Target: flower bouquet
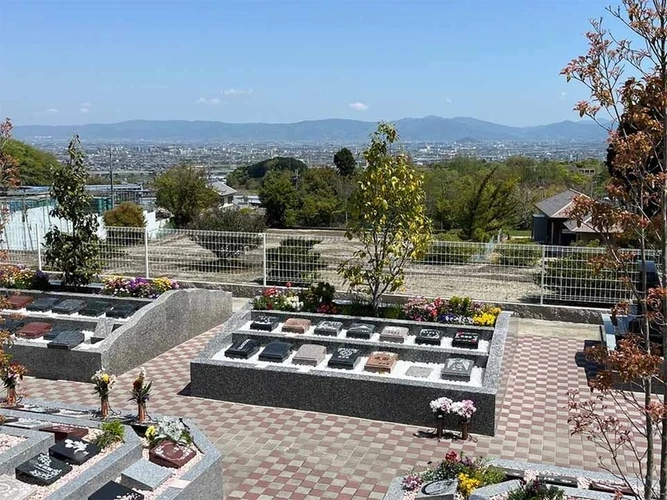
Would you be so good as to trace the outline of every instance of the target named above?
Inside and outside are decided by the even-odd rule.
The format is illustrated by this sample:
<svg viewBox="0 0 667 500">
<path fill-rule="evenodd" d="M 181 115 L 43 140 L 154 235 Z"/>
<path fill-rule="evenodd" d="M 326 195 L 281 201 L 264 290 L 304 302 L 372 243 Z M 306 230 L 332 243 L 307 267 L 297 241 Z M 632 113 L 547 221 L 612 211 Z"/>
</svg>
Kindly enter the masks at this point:
<svg viewBox="0 0 667 500">
<path fill-rule="evenodd" d="M 147 383 L 145 382 L 146 372 L 145 368 L 141 367 L 139 375 L 135 380 L 130 394 L 131 394 L 129 401 L 135 401 L 138 406 L 138 410 L 137 421 L 140 423 L 145 422 L 147 417 L 146 410 L 146 405 L 149 400 L 152 386 L 152 381 Z"/>
<path fill-rule="evenodd" d="M 94 392 L 100 397 L 101 403 L 101 416 L 103 419 L 107 417 L 109 413 L 109 395 L 113 388 L 116 382 L 116 376 L 108 373 L 103 369 L 100 369 L 90 378 L 94 385 Z"/>
<path fill-rule="evenodd" d="M 471 419 L 473 415 L 476 411 L 473 401 L 469 400 L 465 400 L 461 401 L 452 403 L 450 408 L 450 412 L 459 416 L 461 427 L 462 439 L 467 440 L 468 438 L 468 427 Z"/>
<path fill-rule="evenodd" d="M 0 374 L 3 380 L 3 384 L 7 391 L 5 403 L 8 406 L 16 406 L 17 402 L 17 388 L 19 381 L 21 381 L 28 370 L 21 364 L 14 362 L 4 362 L 2 365 Z"/>
</svg>

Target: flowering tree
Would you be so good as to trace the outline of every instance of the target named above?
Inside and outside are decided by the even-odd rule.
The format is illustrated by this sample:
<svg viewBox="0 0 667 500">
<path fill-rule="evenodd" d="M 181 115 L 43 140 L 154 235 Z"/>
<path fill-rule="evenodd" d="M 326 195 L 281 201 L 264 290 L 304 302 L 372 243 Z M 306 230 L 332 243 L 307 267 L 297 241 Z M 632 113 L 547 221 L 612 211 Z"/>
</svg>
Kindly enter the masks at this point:
<svg viewBox="0 0 667 500">
<path fill-rule="evenodd" d="M 588 351 L 589 357 L 603 366 L 603 370 L 591 383 L 592 399 L 583 400 L 575 393 L 570 394 L 570 421 L 574 426 L 573 432 L 584 435 L 609 453 L 612 461 L 605 465 L 631 487 L 631 478 L 620 464 L 621 453 L 629 450 L 637 462 L 637 474 L 643 483 L 643 498 L 648 499 L 657 494 L 663 499 L 667 498 L 667 407 L 665 399 L 667 372 L 660 350 L 666 348 L 667 288 L 648 286 L 646 264 L 651 250 L 662 263 L 661 274 L 662 285 L 667 284 L 667 268 L 664 264 L 667 253 L 667 165 L 664 158 L 667 147 L 667 0 L 623 0 L 622 8 L 608 9 L 612 21 L 617 22 L 641 47 L 612 33 L 598 20 L 592 22 L 592 29 L 587 35 L 589 49 L 587 53 L 571 61 L 562 72 L 568 79 L 582 82 L 591 92 L 591 100 L 579 102 L 575 108 L 580 115 L 592 118 L 609 131 L 607 165 L 610 176 L 605 200 L 577 199 L 571 213 L 580 223 L 584 221 L 594 227 L 606 244 L 608 252 L 593 263 L 597 269 L 614 268 L 638 304 L 640 336 L 622 340 L 614 353 L 600 348 Z M 618 249 L 622 240 L 633 240 L 639 255 L 631 255 Z M 655 486 L 657 448 L 660 449 L 659 486 Z M 628 313 L 630 304 L 624 303 L 615 308 L 615 313 Z M 652 334 L 661 338 L 661 346 L 652 344 Z M 611 122 L 599 119 L 604 112 Z M 633 411 L 641 414 L 641 421 L 633 415 Z"/>
</svg>

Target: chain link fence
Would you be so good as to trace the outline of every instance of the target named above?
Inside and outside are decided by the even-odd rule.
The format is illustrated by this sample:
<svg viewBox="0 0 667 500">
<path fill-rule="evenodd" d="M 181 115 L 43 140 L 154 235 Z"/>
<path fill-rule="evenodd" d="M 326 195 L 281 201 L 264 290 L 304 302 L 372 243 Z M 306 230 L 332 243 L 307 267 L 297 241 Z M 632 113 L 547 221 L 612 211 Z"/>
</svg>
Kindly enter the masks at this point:
<svg viewBox="0 0 667 500">
<path fill-rule="evenodd" d="M 347 239 L 341 232 L 320 230 L 272 231 L 264 233 L 246 233 L 161 229 L 150 231 L 139 228 L 105 228 L 102 232 L 102 245 L 99 262 L 103 275 L 164 276 L 178 280 L 242 284 L 277 285 L 307 285 L 312 282 L 327 281 L 342 290 L 344 285 L 338 271 L 340 265 L 352 258 L 354 251 L 361 248 L 359 241 Z M 610 269 L 596 270 L 591 262 L 605 254 L 603 248 L 546 246 L 534 244 L 451 242 L 435 240 L 421 259 L 408 262 L 405 267 L 405 287 L 399 292 L 405 295 L 443 296 L 470 296 L 477 300 L 512 302 L 556 302 L 577 304 L 612 304 L 631 297 L 627 288 L 619 279 L 619 274 Z M 42 263 L 41 236 L 36 229 L 27 228 L 22 232 L 14 230 L 6 235 L 4 244 L 8 251 L 6 261 L 54 272 Z M 639 280 L 639 265 L 634 263 L 630 271 L 633 279 Z M 650 253 L 648 258 L 662 265 L 658 254 Z M 627 250 L 637 255 L 637 250 Z"/>
</svg>

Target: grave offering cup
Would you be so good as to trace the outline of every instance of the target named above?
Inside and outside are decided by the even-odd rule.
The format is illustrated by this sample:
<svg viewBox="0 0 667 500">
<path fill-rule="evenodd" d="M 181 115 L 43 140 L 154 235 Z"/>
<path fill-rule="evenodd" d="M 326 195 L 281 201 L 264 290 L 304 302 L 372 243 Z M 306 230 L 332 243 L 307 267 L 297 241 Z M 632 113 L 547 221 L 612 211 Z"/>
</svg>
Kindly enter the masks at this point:
<svg viewBox="0 0 667 500">
<path fill-rule="evenodd" d="M 346 336 L 350 338 L 362 339 L 369 340 L 375 331 L 375 326 L 371 324 L 359 323 L 354 323 L 348 328 Z"/>
<path fill-rule="evenodd" d="M 80 315 L 88 316 L 93 317 L 98 317 L 108 312 L 112 308 L 112 304 L 106 301 L 96 300 L 86 301 L 86 302 L 79 312 Z"/>
<path fill-rule="evenodd" d="M 288 318 L 284 323 L 282 329 L 283 332 L 287 332 L 300 334 L 304 334 L 309 329 L 311 325 L 311 321 L 307 319 L 297 318 Z"/>
<path fill-rule="evenodd" d="M 39 429 L 44 432 L 48 432 L 54 434 L 55 441 L 62 441 L 66 439 L 83 439 L 87 435 L 88 431 L 86 428 L 78 427 L 71 426 L 62 424 L 58 424 L 50 426 Z"/>
<path fill-rule="evenodd" d="M 154 463 L 163 467 L 180 468 L 192 459 L 196 454 L 195 450 L 188 446 L 184 446 L 165 440 L 150 449 L 149 454 L 149 460 Z"/>
<path fill-rule="evenodd" d="M 48 297 L 40 297 L 33 302 L 27 305 L 26 308 L 29 311 L 45 312 L 51 310 L 53 306 L 57 304 L 59 300 L 58 298 Z"/>
<path fill-rule="evenodd" d="M 337 336 L 341 331 L 344 323 L 337 321 L 328 321 L 320 321 L 314 329 L 314 333 L 317 335 L 333 336 Z"/>
<path fill-rule="evenodd" d="M 416 344 L 433 345 L 439 346 L 441 343 L 442 333 L 440 330 L 432 329 L 421 329 L 417 335 L 415 341 Z"/>
<path fill-rule="evenodd" d="M 259 316 L 252 321 L 250 327 L 251 329 L 255 330 L 271 332 L 277 327 L 279 322 L 277 317 L 267 316 Z"/>
<path fill-rule="evenodd" d="M 30 498 L 36 490 L 35 486 L 27 484 L 7 475 L 2 475 L 0 478 L 0 500 L 26 500 Z"/>
<path fill-rule="evenodd" d="M 314 344 L 303 344 L 297 351 L 292 361 L 294 364 L 316 366 L 324 360 L 326 355 L 326 347 Z"/>
<path fill-rule="evenodd" d="M 404 343 L 409 331 L 408 327 L 389 326 L 385 326 L 380 334 L 380 341 L 400 343 Z"/>
<path fill-rule="evenodd" d="M 47 344 L 47 348 L 62 349 L 70 350 L 84 342 L 85 336 L 83 332 L 77 331 L 72 331 L 68 330 L 60 333 L 55 339 L 51 341 Z"/>
<path fill-rule="evenodd" d="M 364 370 L 366 371 L 385 374 L 389 374 L 396 364 L 398 360 L 398 356 L 396 353 L 384 352 L 373 352 L 366 363 Z"/>
<path fill-rule="evenodd" d="M 232 344 L 230 348 L 226 350 L 224 354 L 226 357 L 240 359 L 248 359 L 258 352 L 260 348 L 260 342 L 254 339 L 243 339 Z"/>
<path fill-rule="evenodd" d="M 84 302 L 82 300 L 74 299 L 66 299 L 51 308 L 53 313 L 70 315 L 75 313 L 79 311 L 84 306 Z"/>
<path fill-rule="evenodd" d="M 133 314 L 138 310 L 140 306 L 135 304 L 124 303 L 122 304 L 114 305 L 110 310 L 106 312 L 106 316 L 111 318 L 115 318 L 124 319 L 129 317 Z"/>
<path fill-rule="evenodd" d="M 71 464 L 79 465 L 84 463 L 99 453 L 99 449 L 95 444 L 76 438 L 67 438 L 57 442 L 48 450 L 53 457 Z"/>
<path fill-rule="evenodd" d="M 72 466 L 60 460 L 45 453 L 41 453 L 15 468 L 16 478 L 27 483 L 47 486 L 53 483 L 72 470 Z"/>
<path fill-rule="evenodd" d="M 10 295 L 7 299 L 8 306 L 12 309 L 23 309 L 35 299 L 31 296 L 27 295 Z"/>
<path fill-rule="evenodd" d="M 455 335 L 452 341 L 452 347 L 461 348 L 473 349 L 477 349 L 479 345 L 479 335 L 474 332 L 470 332 L 459 331 Z"/>
<path fill-rule="evenodd" d="M 361 360 L 360 356 L 361 354 L 360 349 L 350 348 L 337 348 L 328 363 L 328 368 L 335 368 L 351 370 L 355 368 Z"/>
<path fill-rule="evenodd" d="M 30 322 L 24 326 L 17 332 L 17 336 L 28 339 L 34 339 L 42 337 L 52 329 L 52 324 L 44 322 Z"/>
<path fill-rule="evenodd" d="M 474 360 L 465 358 L 450 357 L 445 362 L 444 368 L 442 370 L 441 375 L 442 379 L 470 382 L 471 373 L 474 366 Z"/>
<path fill-rule="evenodd" d="M 136 492 L 133 490 L 114 481 L 110 481 L 101 488 L 88 497 L 88 500 L 108 500 L 112 499 L 133 500 L 144 500 L 144 495 Z"/>
<path fill-rule="evenodd" d="M 287 342 L 273 341 L 266 345 L 266 346 L 259 356 L 259 361 L 283 362 L 288 358 L 292 349 L 292 344 Z"/>
<path fill-rule="evenodd" d="M 101 397 L 100 405 L 101 403 L 100 412 L 100 416 L 103 420 L 104 419 L 108 417 L 110 408 L 109 401 L 108 397 Z"/>
</svg>

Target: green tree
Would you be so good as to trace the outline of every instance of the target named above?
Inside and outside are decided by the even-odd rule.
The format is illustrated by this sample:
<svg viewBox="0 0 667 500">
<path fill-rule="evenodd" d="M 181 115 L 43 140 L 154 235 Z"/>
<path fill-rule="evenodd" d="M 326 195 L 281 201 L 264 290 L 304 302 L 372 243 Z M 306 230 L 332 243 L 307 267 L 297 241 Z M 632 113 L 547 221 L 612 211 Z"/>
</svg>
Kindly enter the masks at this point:
<svg viewBox="0 0 667 500">
<path fill-rule="evenodd" d="M 297 190 L 293 183 L 292 173 L 290 171 L 272 170 L 265 176 L 259 191 L 259 197 L 266 214 L 267 224 L 272 227 L 282 227 L 295 225 L 299 199 Z"/>
<path fill-rule="evenodd" d="M 86 182 L 89 170 L 85 166 L 83 150 L 78 136 L 74 136 L 68 147 L 68 160 L 63 164 L 58 164 L 52 173 L 51 195 L 56 204 L 50 213 L 51 217 L 66 221 L 71 228 L 71 232 L 65 232 L 53 225 L 45 235 L 45 262 L 62 273 L 63 285 L 87 285 L 100 268 L 98 258 L 100 249 L 99 240 L 97 235 L 98 225 L 97 215 L 91 209 L 92 196 L 86 191 Z"/>
<path fill-rule="evenodd" d="M 511 227 L 516 223 L 517 213 L 517 202 L 515 196 L 516 182 L 514 178 L 496 179 L 497 167 L 489 171 L 478 181 L 479 175 L 475 177 L 467 177 L 461 193 L 462 199 L 461 210 L 459 214 L 460 237 L 464 240 L 484 241 L 492 234 L 500 229 Z"/>
<path fill-rule="evenodd" d="M 51 173 L 52 169 L 56 168 L 58 164 L 57 158 L 53 155 L 16 140 L 9 140 L 5 146 L 4 150 L 18 161 L 19 179 L 21 185 L 28 186 L 43 186 L 50 185 L 52 180 Z"/>
<path fill-rule="evenodd" d="M 357 164 L 354 156 L 352 152 L 347 148 L 343 148 L 334 154 L 333 161 L 336 168 L 338 172 L 341 176 L 349 176 L 353 175 L 356 169 Z"/>
<path fill-rule="evenodd" d="M 410 164 L 404 153 L 392 154 L 391 147 L 398 139 L 397 131 L 392 124 L 381 123 L 373 136 L 369 148 L 363 153 L 368 166 L 360 176 L 357 188 L 350 199 L 349 216 L 346 235 L 350 240 L 356 238 L 360 241 L 362 248 L 354 252 L 352 258 L 340 265 L 339 271 L 352 290 L 361 290 L 369 296 L 373 309 L 377 311 L 382 294 L 397 291 L 404 284 L 404 264 L 410 259 L 417 259 L 427 250 L 431 237 L 430 221 L 426 215 L 424 201 L 423 178 Z"/>
<path fill-rule="evenodd" d="M 239 209 L 215 207 L 198 215 L 189 226 L 190 230 L 207 231 L 207 233 L 194 232 L 191 238 L 201 246 L 214 253 L 219 259 L 226 260 L 237 258 L 262 244 L 262 237 L 257 233 L 263 233 L 266 228 L 265 219 L 261 212 L 248 208 Z"/>
<path fill-rule="evenodd" d="M 206 173 L 203 169 L 190 165 L 183 164 L 170 169 L 155 179 L 155 186 L 157 190 L 156 197 L 157 205 L 170 211 L 173 215 L 174 225 L 178 228 L 186 227 L 198 215 L 203 211 L 212 207 L 216 204 L 218 197 L 215 191 L 209 187 Z"/>
<path fill-rule="evenodd" d="M 291 157 L 273 157 L 248 166 L 239 167 L 227 175 L 226 181 L 229 186 L 238 189 L 255 190 L 260 186 L 265 176 L 271 171 L 284 171 L 297 172 L 300 176 L 308 169 L 307 165 L 302 161 Z"/>
<path fill-rule="evenodd" d="M 144 238 L 144 232 L 137 229 L 146 227 L 146 221 L 143 210 L 139 205 L 131 202 L 124 202 L 103 214 L 103 220 L 106 227 L 107 240 L 113 244 L 122 245 L 130 245 L 140 243 Z M 115 229 L 117 228 L 132 228 L 130 229 Z"/>
<path fill-rule="evenodd" d="M 298 219 L 299 224 L 311 227 L 331 227 L 337 219 L 341 219 L 345 210 L 345 200 L 342 186 L 349 183 L 348 179 L 340 177 L 335 170 L 329 168 L 315 168 L 307 170 L 300 182 L 298 189 L 299 202 Z"/>
</svg>

